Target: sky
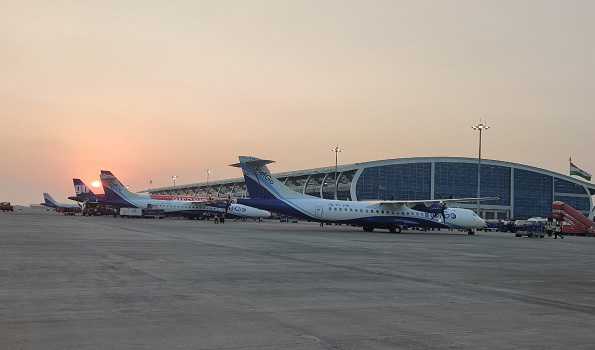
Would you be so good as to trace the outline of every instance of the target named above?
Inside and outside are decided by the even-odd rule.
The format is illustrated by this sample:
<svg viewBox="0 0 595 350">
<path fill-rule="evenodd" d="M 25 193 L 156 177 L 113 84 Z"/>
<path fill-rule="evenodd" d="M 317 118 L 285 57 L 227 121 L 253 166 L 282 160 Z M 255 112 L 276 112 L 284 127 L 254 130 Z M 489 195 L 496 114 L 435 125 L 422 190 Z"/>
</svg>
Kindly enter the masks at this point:
<svg viewBox="0 0 595 350">
<path fill-rule="evenodd" d="M 241 176 L 240 170 L 226 166 L 237 161 L 237 155 L 251 155 L 277 160 L 271 171 L 288 171 L 334 164 L 333 145 L 341 145 L 340 163 L 415 156 L 477 156 L 477 134 L 470 128 L 482 117 L 491 127 L 484 136 L 484 157 L 528 164 L 568 174 L 568 156 L 587 171 L 595 172 L 595 88 L 594 1 L 562 0 L 350 1 L 342 0 L 272 1 L 26 1 L 4 1 L 0 13 L 0 200 L 26 204 L 40 202 L 44 191 L 63 201 L 73 192 L 71 179 L 78 176 L 88 182 L 98 178 L 99 169 L 110 169 L 134 190 L 171 184 L 172 174 L 178 177 L 177 184 L 205 181 L 207 168 L 212 169 L 211 180 Z"/>
</svg>

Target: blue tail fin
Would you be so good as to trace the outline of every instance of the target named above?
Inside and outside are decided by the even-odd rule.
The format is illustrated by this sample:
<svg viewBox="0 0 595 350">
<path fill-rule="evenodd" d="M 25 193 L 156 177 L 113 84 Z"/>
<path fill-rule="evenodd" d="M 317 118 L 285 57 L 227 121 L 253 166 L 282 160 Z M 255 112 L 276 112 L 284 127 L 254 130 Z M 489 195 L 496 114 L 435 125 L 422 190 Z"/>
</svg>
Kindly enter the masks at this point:
<svg viewBox="0 0 595 350">
<path fill-rule="evenodd" d="M 76 197 L 80 200 L 84 202 L 95 202 L 98 200 L 96 196 L 92 190 L 80 179 L 76 178 L 73 178 L 73 181 Z"/>
<path fill-rule="evenodd" d="M 294 191 L 289 188 L 272 176 L 266 165 L 274 162 L 270 160 L 265 160 L 248 156 L 239 156 L 239 162 L 230 166 L 239 167 L 242 169 L 246 185 L 251 199 L 286 199 L 309 198 L 314 198 Z"/>
<path fill-rule="evenodd" d="M 132 203 L 133 199 L 145 198 L 145 196 L 130 192 L 110 171 L 105 170 L 101 170 L 100 178 L 104 191 L 105 195 L 105 199 L 110 202 L 115 204 L 128 205 L 134 207 Z"/>
<path fill-rule="evenodd" d="M 48 207 L 55 208 L 59 207 L 57 203 L 49 193 L 43 193 L 43 196 L 44 200 L 43 205 L 47 206 Z"/>
</svg>

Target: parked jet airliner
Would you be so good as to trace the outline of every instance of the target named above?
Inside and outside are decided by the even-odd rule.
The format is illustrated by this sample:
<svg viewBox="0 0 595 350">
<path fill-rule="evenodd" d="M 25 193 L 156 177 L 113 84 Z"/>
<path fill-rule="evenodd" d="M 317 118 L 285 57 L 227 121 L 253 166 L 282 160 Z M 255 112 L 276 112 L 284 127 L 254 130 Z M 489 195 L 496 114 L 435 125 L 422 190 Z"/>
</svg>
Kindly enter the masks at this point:
<svg viewBox="0 0 595 350">
<path fill-rule="evenodd" d="M 241 204 L 235 203 L 228 203 L 228 201 L 216 200 L 179 200 L 155 199 L 148 195 L 129 192 L 126 188 L 110 171 L 102 170 L 100 176 L 105 195 L 104 200 L 109 203 L 116 204 L 122 207 L 145 208 L 162 209 L 167 215 L 197 216 L 201 216 L 206 212 L 225 213 L 241 217 L 252 218 L 267 218 L 271 216 L 270 212 Z"/>
<path fill-rule="evenodd" d="M 405 200 L 351 201 L 322 199 L 293 191 L 271 175 L 266 165 L 274 161 L 245 156 L 239 156 L 239 163 L 231 165 L 242 169 L 250 199 L 237 199 L 238 203 L 295 217 L 321 222 L 350 224 L 362 226 L 365 231 L 370 232 L 377 228 L 387 229 L 391 232 L 400 231 L 404 227 L 453 228 L 466 230 L 472 235 L 475 229 L 484 228 L 487 223 L 471 210 L 460 208 L 447 208 L 445 203 L 477 201 L 477 198 L 444 199 L 428 200 Z M 480 198 L 480 200 L 495 200 L 499 198 Z"/>
</svg>

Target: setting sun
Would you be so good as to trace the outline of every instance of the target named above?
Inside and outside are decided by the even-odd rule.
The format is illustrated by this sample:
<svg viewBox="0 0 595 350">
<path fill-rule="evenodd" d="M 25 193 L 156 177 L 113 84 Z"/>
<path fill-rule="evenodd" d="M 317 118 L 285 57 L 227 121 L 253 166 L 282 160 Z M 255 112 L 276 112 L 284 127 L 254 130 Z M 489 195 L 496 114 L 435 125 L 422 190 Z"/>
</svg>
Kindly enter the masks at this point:
<svg viewBox="0 0 595 350">
<path fill-rule="evenodd" d="M 101 182 L 98 180 L 94 180 L 93 182 L 92 180 L 91 186 L 94 188 L 99 188 L 101 186 Z"/>
</svg>

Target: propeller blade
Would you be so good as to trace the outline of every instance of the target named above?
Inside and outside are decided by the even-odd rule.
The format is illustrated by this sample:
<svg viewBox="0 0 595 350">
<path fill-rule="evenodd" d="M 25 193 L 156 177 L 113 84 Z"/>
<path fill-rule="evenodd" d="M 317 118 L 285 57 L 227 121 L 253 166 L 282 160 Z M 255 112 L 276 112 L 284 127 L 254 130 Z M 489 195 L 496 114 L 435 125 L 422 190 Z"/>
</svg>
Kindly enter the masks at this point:
<svg viewBox="0 0 595 350">
<path fill-rule="evenodd" d="M 232 203 L 232 200 L 230 195 L 228 195 L 228 197 L 225 210 L 226 213 L 229 213 L 229 209 Z"/>
<path fill-rule="evenodd" d="M 445 211 L 447 207 L 447 206 L 446 202 L 441 202 L 440 204 L 441 208 L 440 212 L 442 217 L 442 221 L 445 225 L 446 223 Z"/>
</svg>

